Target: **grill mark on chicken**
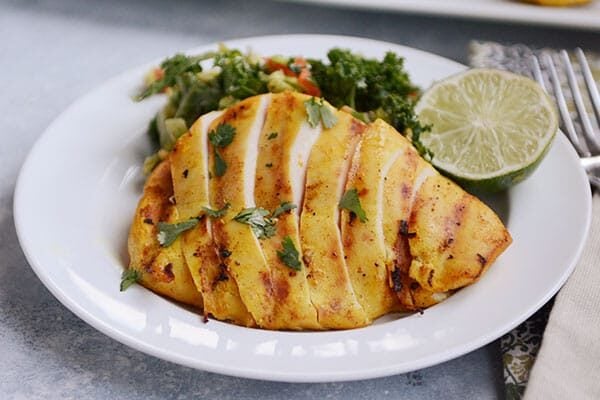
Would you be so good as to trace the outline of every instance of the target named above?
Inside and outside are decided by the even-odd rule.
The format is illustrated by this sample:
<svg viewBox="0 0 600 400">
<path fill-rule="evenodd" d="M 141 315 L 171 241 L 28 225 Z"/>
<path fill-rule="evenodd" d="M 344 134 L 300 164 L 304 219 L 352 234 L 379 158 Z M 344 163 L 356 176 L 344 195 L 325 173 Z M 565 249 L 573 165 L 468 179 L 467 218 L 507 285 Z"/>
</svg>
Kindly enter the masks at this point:
<svg viewBox="0 0 600 400">
<path fill-rule="evenodd" d="M 482 269 L 485 267 L 487 261 L 485 257 L 478 253 L 477 252 L 477 257 L 478 261 L 481 265 Z"/>
<path fill-rule="evenodd" d="M 163 267 L 163 272 L 168 282 L 173 281 L 175 278 L 175 276 L 173 272 L 173 264 L 171 263 L 169 263 Z"/>
<path fill-rule="evenodd" d="M 391 278 L 392 282 L 391 281 L 392 286 L 392 290 L 397 293 L 401 291 L 403 287 L 402 283 L 402 279 L 400 269 L 397 267 L 392 270 L 391 274 Z"/>
</svg>

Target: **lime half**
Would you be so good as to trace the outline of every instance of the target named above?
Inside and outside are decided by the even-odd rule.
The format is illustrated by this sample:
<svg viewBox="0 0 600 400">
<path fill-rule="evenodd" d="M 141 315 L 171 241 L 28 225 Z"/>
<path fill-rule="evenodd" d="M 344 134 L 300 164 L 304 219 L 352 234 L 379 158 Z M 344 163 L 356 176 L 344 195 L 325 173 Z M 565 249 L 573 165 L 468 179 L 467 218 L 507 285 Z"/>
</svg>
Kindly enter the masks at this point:
<svg viewBox="0 0 600 400">
<path fill-rule="evenodd" d="M 425 92 L 416 106 L 415 110 L 421 123 L 432 125 L 431 131 L 422 133 L 420 138 L 422 143 L 433 152 L 432 165 L 468 188 L 486 192 L 503 190 L 521 181 L 534 171 L 548 150 L 558 127 L 558 118 L 553 102 L 540 86 L 532 80 L 509 72 L 489 69 L 472 69 L 438 82 Z"/>
</svg>

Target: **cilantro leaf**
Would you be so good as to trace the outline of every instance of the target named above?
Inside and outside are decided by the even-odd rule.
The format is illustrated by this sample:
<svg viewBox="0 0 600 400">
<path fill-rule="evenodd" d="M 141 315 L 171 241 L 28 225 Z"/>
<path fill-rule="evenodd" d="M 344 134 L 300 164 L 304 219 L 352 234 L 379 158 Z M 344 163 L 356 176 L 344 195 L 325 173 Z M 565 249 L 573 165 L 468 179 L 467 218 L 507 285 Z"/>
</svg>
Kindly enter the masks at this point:
<svg viewBox="0 0 600 400">
<path fill-rule="evenodd" d="M 163 247 L 167 247 L 171 245 L 177 238 L 180 234 L 194 227 L 198 224 L 198 219 L 194 218 L 189 220 L 178 223 L 172 223 L 159 222 L 157 226 L 159 231 L 157 237 L 159 244 Z"/>
<path fill-rule="evenodd" d="M 311 99 L 304 102 L 307 114 L 309 125 L 314 128 L 318 125 L 320 118 L 319 104 L 316 102 L 313 96 Z"/>
<path fill-rule="evenodd" d="M 305 108 L 307 113 L 308 121 L 311 127 L 316 127 L 320 120 L 326 128 L 330 128 L 334 126 L 337 122 L 337 118 L 329 107 L 322 98 L 315 100 L 315 96 L 310 99 L 304 102 Z"/>
<path fill-rule="evenodd" d="M 202 209 L 206 215 L 207 215 L 212 218 L 219 218 L 223 217 L 228 209 L 229 209 L 230 205 L 231 204 L 227 203 L 220 209 L 214 210 L 208 207 L 202 207 Z"/>
<path fill-rule="evenodd" d="M 298 207 L 294 204 L 288 201 L 283 201 L 273 212 L 271 216 L 275 218 L 286 212 L 296 208 Z"/>
<path fill-rule="evenodd" d="M 250 226 L 253 232 L 258 239 L 268 238 L 274 236 L 276 232 L 275 221 L 267 216 L 270 214 L 268 210 L 260 207 L 256 207 L 252 208 L 247 208 L 242 210 L 239 214 L 234 217 L 235 222 L 236 221 Z"/>
<path fill-rule="evenodd" d="M 227 164 L 217 150 L 217 148 L 223 148 L 229 145 L 233 141 L 236 131 L 234 127 L 228 124 L 221 124 L 214 130 L 208 133 L 209 140 L 214 147 L 214 176 L 220 177 L 224 175 L 227 169 Z"/>
<path fill-rule="evenodd" d="M 140 272 L 134 269 L 129 268 L 129 269 L 123 271 L 122 275 L 121 276 L 120 291 L 122 292 L 126 290 L 128 288 L 135 283 L 140 282 L 138 281 L 142 278 Z"/>
<path fill-rule="evenodd" d="M 364 223 L 368 220 L 364 211 L 360 203 L 357 189 L 351 189 L 346 191 L 339 203 L 339 208 L 348 210 L 353 213 L 358 217 L 360 221 Z"/>
<path fill-rule="evenodd" d="M 337 122 L 337 118 L 336 116 L 328 106 L 321 100 L 321 105 L 319 109 L 322 123 L 328 129 L 333 127 Z"/>
<path fill-rule="evenodd" d="M 273 132 L 268 135 L 267 139 L 270 140 L 277 138 L 278 134 L 277 132 Z"/>
<path fill-rule="evenodd" d="M 216 129 L 209 132 L 208 136 L 209 140 L 213 146 L 220 148 L 225 147 L 231 143 L 236 133 L 236 129 L 232 125 L 226 124 L 220 124 Z"/>
<path fill-rule="evenodd" d="M 301 270 L 301 264 L 299 258 L 299 253 L 294 244 L 290 236 L 285 236 L 282 242 L 282 250 L 277 250 L 277 255 L 279 258 L 285 265 L 294 270 L 299 271 Z"/>
<path fill-rule="evenodd" d="M 215 159 L 214 160 L 214 174 L 215 176 L 220 177 L 224 175 L 228 167 L 226 162 L 225 161 L 216 149 L 215 148 L 214 155 Z"/>
</svg>

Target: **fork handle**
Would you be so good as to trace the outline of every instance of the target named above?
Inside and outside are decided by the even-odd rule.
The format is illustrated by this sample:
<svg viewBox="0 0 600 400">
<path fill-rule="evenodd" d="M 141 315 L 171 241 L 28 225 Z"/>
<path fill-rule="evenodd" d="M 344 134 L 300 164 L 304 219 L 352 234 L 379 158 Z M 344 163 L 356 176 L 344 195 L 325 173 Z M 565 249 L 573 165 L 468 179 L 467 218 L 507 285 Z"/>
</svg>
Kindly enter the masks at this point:
<svg viewBox="0 0 600 400">
<path fill-rule="evenodd" d="M 600 191 L 600 155 L 596 156 L 584 157 L 580 158 L 581 163 L 588 175 L 589 180 L 592 185 L 596 190 Z"/>
<path fill-rule="evenodd" d="M 583 157 L 580 159 L 581 163 L 584 168 L 588 173 L 598 169 L 600 169 L 600 155 L 597 156 Z"/>
</svg>

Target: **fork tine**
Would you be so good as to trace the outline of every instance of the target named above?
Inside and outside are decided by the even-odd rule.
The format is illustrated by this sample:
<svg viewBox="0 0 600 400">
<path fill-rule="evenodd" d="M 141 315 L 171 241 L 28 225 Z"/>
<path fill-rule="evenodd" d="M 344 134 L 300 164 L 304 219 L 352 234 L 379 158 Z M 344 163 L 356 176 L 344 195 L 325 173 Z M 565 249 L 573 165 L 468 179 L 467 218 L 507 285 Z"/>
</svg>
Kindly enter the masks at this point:
<svg viewBox="0 0 600 400">
<path fill-rule="evenodd" d="M 587 157 L 591 155 L 584 141 L 580 140 L 573 125 L 569 111 L 567 107 L 565 99 L 557 72 L 552 59 L 549 54 L 544 54 L 543 60 L 549 69 L 554 93 L 559 110 L 560 115 L 568 137 L 575 148 L 580 155 Z"/>
<path fill-rule="evenodd" d="M 535 79 L 544 90 L 544 91 L 549 92 L 546 88 L 545 84 L 538 59 L 534 54 L 531 58 L 531 60 L 533 75 Z"/>
<path fill-rule="evenodd" d="M 560 54 L 565 67 L 565 71 L 567 75 L 568 82 L 570 87 L 575 105 L 582 127 L 583 132 L 589 143 L 594 151 L 600 151 L 600 142 L 594 133 L 593 128 L 584 104 L 576 77 L 568 54 L 566 50 L 562 50 Z"/>
<path fill-rule="evenodd" d="M 581 48 L 576 48 L 575 51 L 576 56 L 581 67 L 582 72 L 588 93 L 592 103 L 594 112 L 598 123 L 600 126 L 600 97 L 597 86 L 590 69 L 586 56 Z"/>
</svg>

